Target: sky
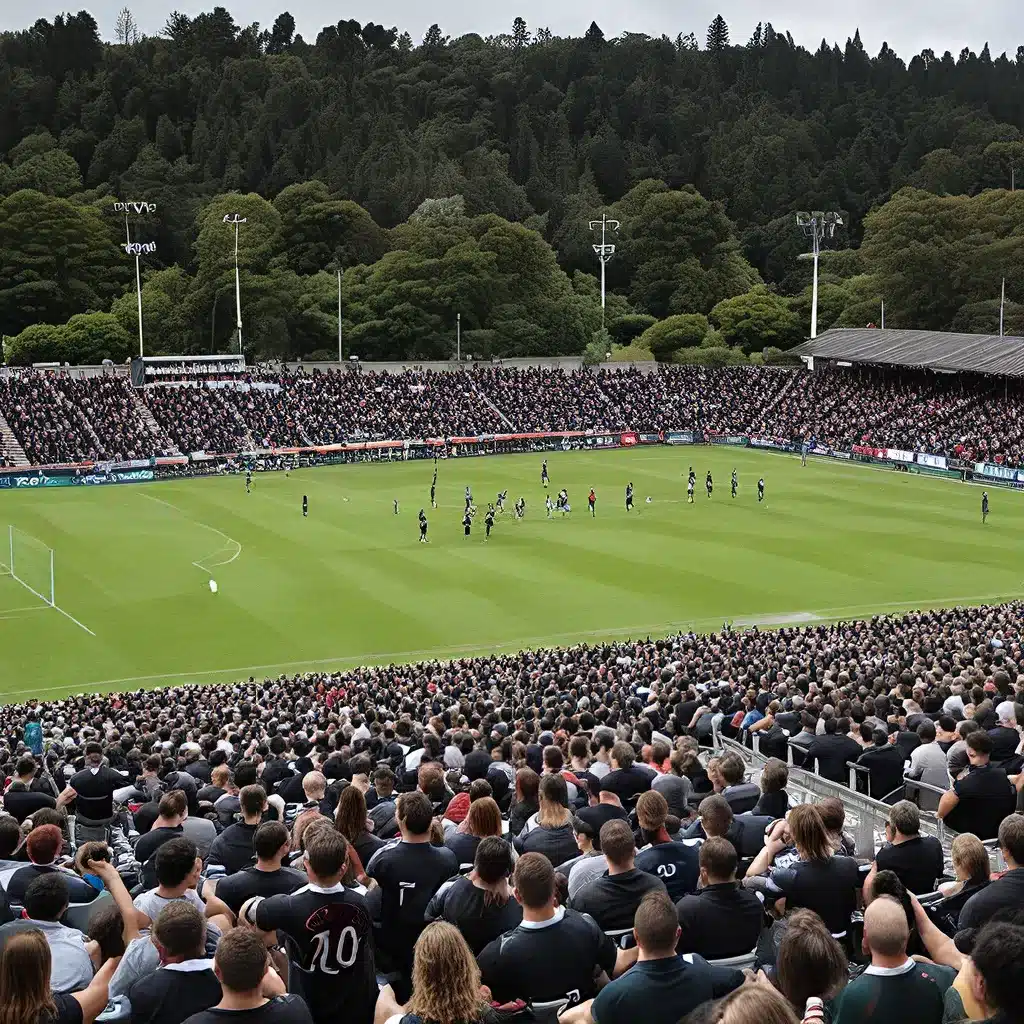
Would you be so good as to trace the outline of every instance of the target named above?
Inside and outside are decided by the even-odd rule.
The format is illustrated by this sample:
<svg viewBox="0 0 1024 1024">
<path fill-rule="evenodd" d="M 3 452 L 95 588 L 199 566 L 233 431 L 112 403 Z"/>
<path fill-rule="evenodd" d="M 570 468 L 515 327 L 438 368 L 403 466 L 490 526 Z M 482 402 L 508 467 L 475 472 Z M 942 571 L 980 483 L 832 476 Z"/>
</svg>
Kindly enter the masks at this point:
<svg viewBox="0 0 1024 1024">
<path fill-rule="evenodd" d="M 697 0 L 685 5 L 675 0 L 557 0 L 517 0 L 511 4 L 482 4 L 461 0 L 349 0 L 341 6 L 334 0 L 68 0 L 64 6 L 56 0 L 38 0 L 28 8 L 11 0 L 0 0 L 0 30 L 25 28 L 38 17 L 50 18 L 66 9 L 90 9 L 104 37 L 111 39 L 118 10 L 128 4 L 145 34 L 158 34 L 172 9 L 191 15 L 218 5 L 227 7 L 239 23 L 270 26 L 279 12 L 288 9 L 297 21 L 297 30 L 311 43 L 322 26 L 342 18 L 375 22 L 409 31 L 417 43 L 430 23 L 437 22 L 446 35 L 456 36 L 473 31 L 485 36 L 508 31 L 515 16 L 522 16 L 531 28 L 548 27 L 557 35 L 581 35 L 594 19 L 609 38 L 626 31 L 656 35 L 694 32 L 702 43 L 708 24 L 718 12 L 728 20 L 733 43 L 746 43 L 758 21 L 770 21 L 777 30 L 790 32 L 798 43 L 814 50 L 823 38 L 843 44 L 858 26 L 868 53 L 876 54 L 884 40 L 906 60 L 926 48 L 958 54 L 965 45 L 977 51 L 988 41 L 993 57 L 1005 50 L 1012 57 L 1024 39 L 1024 5 L 1017 0 L 989 0 L 967 10 L 956 0 L 855 0 L 851 3 L 830 3 L 819 0 L 777 0 L 769 5 L 751 0 Z"/>
</svg>

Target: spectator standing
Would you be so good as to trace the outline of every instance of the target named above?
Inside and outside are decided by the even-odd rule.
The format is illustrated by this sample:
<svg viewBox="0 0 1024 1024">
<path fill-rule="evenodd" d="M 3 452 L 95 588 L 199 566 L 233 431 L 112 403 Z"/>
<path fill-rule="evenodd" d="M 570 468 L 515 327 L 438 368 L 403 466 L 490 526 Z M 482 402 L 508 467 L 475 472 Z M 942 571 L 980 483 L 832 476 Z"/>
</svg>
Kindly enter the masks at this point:
<svg viewBox="0 0 1024 1024">
<path fill-rule="evenodd" d="M 68 788 L 72 791 L 75 799 L 76 813 L 79 823 L 86 826 L 97 827 L 110 824 L 113 818 L 113 793 L 125 786 L 128 781 L 126 777 L 103 763 L 104 759 L 103 746 L 93 740 L 85 746 L 85 768 L 71 777 Z"/>
<path fill-rule="evenodd" d="M 402 838 L 375 852 L 365 869 L 381 888 L 380 928 L 377 938 L 379 948 L 390 957 L 393 969 L 404 973 L 405 983 L 399 994 L 405 997 L 412 966 L 414 944 L 425 924 L 424 916 L 431 898 L 445 880 L 458 874 L 458 859 L 449 849 L 431 846 L 432 807 L 426 795 L 418 791 L 400 795 L 397 806 L 397 818 Z"/>
</svg>

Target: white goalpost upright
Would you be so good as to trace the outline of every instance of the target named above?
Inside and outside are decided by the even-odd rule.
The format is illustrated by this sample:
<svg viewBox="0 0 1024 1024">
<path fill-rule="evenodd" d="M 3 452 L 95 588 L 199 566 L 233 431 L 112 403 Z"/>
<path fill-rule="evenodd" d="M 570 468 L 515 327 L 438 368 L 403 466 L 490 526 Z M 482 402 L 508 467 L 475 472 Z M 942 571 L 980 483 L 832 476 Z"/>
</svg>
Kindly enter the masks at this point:
<svg viewBox="0 0 1024 1024">
<path fill-rule="evenodd" d="M 8 575 L 47 606 L 57 611 L 85 631 L 95 636 L 94 632 L 55 603 L 55 553 L 53 549 L 37 538 L 19 529 L 12 524 L 8 526 L 7 542 L 4 546 L 7 562 L 0 561 L 0 576 Z"/>
<path fill-rule="evenodd" d="M 7 570 L 13 579 L 51 607 L 55 607 L 55 551 L 36 538 L 9 524 L 8 531 L 8 557 Z"/>
</svg>

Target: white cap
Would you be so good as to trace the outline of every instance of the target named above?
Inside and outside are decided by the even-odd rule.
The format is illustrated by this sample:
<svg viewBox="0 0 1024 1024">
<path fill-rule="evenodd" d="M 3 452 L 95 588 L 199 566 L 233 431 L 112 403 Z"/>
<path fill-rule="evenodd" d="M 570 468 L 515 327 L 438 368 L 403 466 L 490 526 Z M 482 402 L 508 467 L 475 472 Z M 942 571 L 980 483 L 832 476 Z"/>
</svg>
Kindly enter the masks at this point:
<svg viewBox="0 0 1024 1024">
<path fill-rule="evenodd" d="M 996 714 L 999 722 L 1008 725 L 1012 725 L 1016 723 L 1015 714 L 1015 707 L 1013 702 L 1008 700 L 1000 703 L 996 708 Z"/>
</svg>

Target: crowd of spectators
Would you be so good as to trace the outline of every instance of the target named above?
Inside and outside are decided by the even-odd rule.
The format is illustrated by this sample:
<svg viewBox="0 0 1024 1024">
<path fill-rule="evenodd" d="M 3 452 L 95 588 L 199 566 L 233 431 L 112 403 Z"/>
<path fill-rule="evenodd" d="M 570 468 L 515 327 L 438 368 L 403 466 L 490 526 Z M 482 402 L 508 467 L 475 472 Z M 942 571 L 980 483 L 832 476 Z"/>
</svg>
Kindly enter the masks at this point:
<svg viewBox="0 0 1024 1024">
<path fill-rule="evenodd" d="M 0 772 L 6 777 L 0 823 L 0 1020 L 18 1024 L 130 1019 L 158 1024 L 222 1024 L 226 1013 L 242 1014 L 246 1024 L 329 1024 L 342 1012 L 358 1024 L 484 1024 L 505 1016 L 570 1024 L 676 1024 L 692 1012 L 702 1020 L 883 1022 L 1021 1019 L 1012 997 L 1024 979 L 1024 815 L 1020 815 L 1024 682 L 1018 604 L 875 617 L 871 620 L 564 648 L 101 696 L 82 695 L 0 708 Z M 843 795 L 851 762 L 863 768 L 866 789 L 889 803 L 884 840 L 865 849 L 846 831 Z M 921 785 L 927 780 L 941 819 L 958 833 L 947 870 L 940 843 L 922 830 Z M 831 780 L 836 796 L 808 804 L 793 797 L 799 779 L 785 761 L 792 740 L 795 764 Z M 717 735 L 757 746 L 768 761 L 754 777 L 735 749 L 706 750 Z M 1005 869 L 994 873 L 983 840 L 997 842 Z"/>
<path fill-rule="evenodd" d="M 695 431 L 699 433 L 762 435 L 799 442 L 812 440 L 844 451 L 856 444 L 1016 465 L 1024 465 L 1024 389 L 990 377 L 867 367 L 813 372 L 765 367 L 706 367 L 664 365 L 649 373 L 637 368 L 586 370 L 484 366 L 462 372 L 406 370 L 398 374 L 348 370 L 309 373 L 269 367 L 252 368 L 227 380 L 150 386 L 141 393 L 158 426 L 155 432 L 145 420 L 124 376 L 73 377 L 58 371 L 18 371 L 0 379 L 0 409 L 31 462 L 38 464 L 130 459 L 181 451 L 233 452 L 247 448 L 296 447 L 369 439 L 403 440 L 539 431 Z"/>
</svg>

